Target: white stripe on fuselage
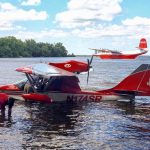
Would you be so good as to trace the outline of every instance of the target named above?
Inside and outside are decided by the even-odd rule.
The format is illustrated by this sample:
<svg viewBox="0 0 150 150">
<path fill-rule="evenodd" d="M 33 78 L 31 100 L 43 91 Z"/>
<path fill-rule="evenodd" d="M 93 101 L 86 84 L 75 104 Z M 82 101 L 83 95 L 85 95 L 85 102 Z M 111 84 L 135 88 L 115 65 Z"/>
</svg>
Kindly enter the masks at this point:
<svg viewBox="0 0 150 150">
<path fill-rule="evenodd" d="M 92 93 L 80 93 L 82 94 L 74 93 L 65 93 L 53 92 L 49 92 L 47 93 L 41 93 L 39 94 L 44 94 L 49 96 L 52 100 L 54 102 L 68 101 L 72 101 L 76 102 L 75 101 L 79 102 L 86 101 L 91 101 L 96 102 L 110 100 L 116 100 L 124 98 L 123 96 L 115 95 L 101 95 L 97 93 L 98 94 Z M 11 97 L 16 98 L 14 99 L 24 100 L 21 95 L 23 94 L 23 91 L 19 92 L 10 91 L 8 92 L 4 92 L 6 93 Z"/>
<path fill-rule="evenodd" d="M 107 100 L 117 100 L 123 98 L 122 96 L 112 95 L 105 95 L 89 94 L 83 94 L 67 93 L 59 93 L 53 92 L 55 93 L 48 93 L 48 96 L 51 98 L 53 102 L 68 101 L 90 101 L 97 102 Z"/>
<path fill-rule="evenodd" d="M 8 96 L 17 100 L 24 100 L 22 101 L 26 100 L 20 95 L 10 95 Z"/>
</svg>

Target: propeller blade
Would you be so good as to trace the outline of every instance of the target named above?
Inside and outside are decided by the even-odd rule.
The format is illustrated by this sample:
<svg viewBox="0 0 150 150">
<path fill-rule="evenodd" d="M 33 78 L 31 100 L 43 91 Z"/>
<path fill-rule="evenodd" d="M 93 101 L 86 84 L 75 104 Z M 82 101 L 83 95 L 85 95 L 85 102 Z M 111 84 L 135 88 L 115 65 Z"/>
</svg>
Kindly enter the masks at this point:
<svg viewBox="0 0 150 150">
<path fill-rule="evenodd" d="M 91 66 L 91 64 L 93 60 L 93 54 L 89 63 Z"/>
<path fill-rule="evenodd" d="M 87 60 L 87 70 L 89 70 L 90 64 L 90 60 L 88 58 Z"/>
<path fill-rule="evenodd" d="M 87 83 L 88 85 L 90 71 L 92 71 L 89 69 L 92 69 L 92 66 L 90 66 L 93 60 L 93 56 L 94 56 L 93 54 L 90 60 L 88 58 L 87 61 L 88 64 L 87 67 L 88 72 L 87 70 L 88 73 L 87 78 Z"/>
<path fill-rule="evenodd" d="M 87 59 L 88 67 L 87 65 L 88 72 L 87 79 L 87 83 L 88 85 L 89 75 L 90 65 L 90 61 L 91 60 Z"/>
<path fill-rule="evenodd" d="M 88 71 L 87 79 L 87 83 L 88 85 L 89 77 L 89 69 Z"/>
</svg>

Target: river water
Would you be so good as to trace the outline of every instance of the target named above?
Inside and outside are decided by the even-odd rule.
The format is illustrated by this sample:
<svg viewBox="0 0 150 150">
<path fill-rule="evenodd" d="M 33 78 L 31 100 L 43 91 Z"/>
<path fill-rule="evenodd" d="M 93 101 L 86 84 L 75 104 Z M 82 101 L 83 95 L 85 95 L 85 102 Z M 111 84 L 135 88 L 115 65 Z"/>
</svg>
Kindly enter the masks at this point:
<svg viewBox="0 0 150 150">
<path fill-rule="evenodd" d="M 150 97 L 136 97 L 135 104 L 131 104 L 126 101 L 122 102 L 103 102 L 97 103 L 91 102 L 73 105 L 74 104 L 50 104 L 28 103 L 21 101 L 16 102 L 12 113 L 12 117 L 5 116 L 5 117 L 0 116 L 0 149 L 13 150 L 31 149 L 35 150 L 42 149 L 60 149 L 64 150 L 68 149 L 83 150 L 150 150 Z M 94 57 L 93 64 L 94 71 L 90 73 L 89 85 L 86 84 L 86 79 L 87 75 L 80 75 L 80 84 L 83 89 L 88 89 L 93 90 L 104 89 L 112 87 L 119 83 L 122 79 L 128 75 L 141 64 L 146 63 L 150 63 L 150 57 L 144 56 L 146 57 L 140 57 L 135 60 L 101 60 Z M 55 62 L 73 59 L 86 61 L 88 57 L 77 57 L 73 58 L 6 58 L 0 59 L 0 84 L 12 83 L 24 78 L 24 75 L 14 71 L 18 67 L 41 62 L 48 62 L 50 61 Z"/>
</svg>

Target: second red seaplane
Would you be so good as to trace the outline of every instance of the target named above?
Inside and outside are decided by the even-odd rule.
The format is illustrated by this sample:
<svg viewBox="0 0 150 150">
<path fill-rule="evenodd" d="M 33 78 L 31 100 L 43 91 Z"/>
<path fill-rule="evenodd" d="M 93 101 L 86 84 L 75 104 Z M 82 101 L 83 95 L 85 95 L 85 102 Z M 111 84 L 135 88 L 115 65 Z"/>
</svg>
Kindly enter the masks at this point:
<svg viewBox="0 0 150 150">
<path fill-rule="evenodd" d="M 48 103 L 66 101 L 72 102 L 92 101 L 97 102 L 107 100 L 111 100 L 128 99 L 132 101 L 134 100 L 135 96 L 150 96 L 150 64 L 144 64 L 140 66 L 121 82 L 113 88 L 105 90 L 91 91 L 86 91 L 81 89 L 79 85 L 79 80 L 76 73 L 89 72 L 90 68 L 91 61 L 88 61 L 88 63 L 76 61 L 70 61 L 62 63 L 55 63 L 43 64 L 45 63 L 35 64 L 30 66 L 18 68 L 15 70 L 25 74 L 26 79 L 17 83 L 8 85 L 0 85 L 0 92 L 7 93 L 11 97 L 17 99 L 22 98 L 26 100 L 31 100 L 39 102 L 44 102 Z"/>
<path fill-rule="evenodd" d="M 147 42 L 145 38 L 143 38 L 140 40 L 139 47 L 137 47 L 138 51 L 137 50 L 131 51 L 122 51 L 124 52 L 114 50 L 106 49 L 96 49 L 92 48 L 91 50 L 95 50 L 95 54 L 92 56 L 96 56 L 102 59 L 134 59 L 141 55 L 146 54 L 148 51 L 147 46 Z"/>
</svg>

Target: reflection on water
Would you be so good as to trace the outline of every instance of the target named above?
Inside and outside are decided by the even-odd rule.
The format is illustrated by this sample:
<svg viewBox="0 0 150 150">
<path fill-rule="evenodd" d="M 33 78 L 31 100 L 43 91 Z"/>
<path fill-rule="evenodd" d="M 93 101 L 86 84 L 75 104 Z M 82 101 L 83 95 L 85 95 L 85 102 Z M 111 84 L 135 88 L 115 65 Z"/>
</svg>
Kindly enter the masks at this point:
<svg viewBox="0 0 150 150">
<path fill-rule="evenodd" d="M 0 149 L 15 149 L 19 150 L 26 149 L 80 149 L 97 150 L 101 149 L 112 150 L 114 149 L 119 150 L 142 150 L 146 150 L 150 149 L 150 97 L 137 97 L 136 102 L 134 105 L 124 101 L 114 102 L 106 102 L 94 103 L 94 102 L 78 104 L 58 103 L 48 105 L 36 103 L 22 102 L 17 101 L 13 110 L 12 117 L 7 117 L 7 113 L 5 117 L 0 115 Z M 119 64 L 116 60 L 108 61 L 94 60 L 93 65 L 99 64 L 99 67 L 95 67 L 95 71 L 90 74 L 91 79 L 87 88 L 88 89 L 108 88 L 113 86 L 124 78 L 128 74 L 142 63 L 147 63 L 148 59 L 141 58 L 136 61 L 119 61 Z M 21 79 L 23 76 L 12 71 L 7 74 L 5 68 L 2 67 L 6 65 L 5 58 L 0 64 L 1 70 L 4 70 L 0 79 L 0 83 L 11 82 L 17 78 Z M 15 70 L 13 68 L 26 64 L 36 63 L 40 59 L 8 59 L 12 62 L 7 69 Z M 86 75 L 80 76 L 81 84 L 85 89 L 86 81 Z M 81 59 L 86 60 L 86 57 Z M 11 80 L 10 75 L 13 76 Z M 65 58 L 61 59 L 65 61 Z M 47 61 L 49 61 L 47 57 Z"/>
</svg>

